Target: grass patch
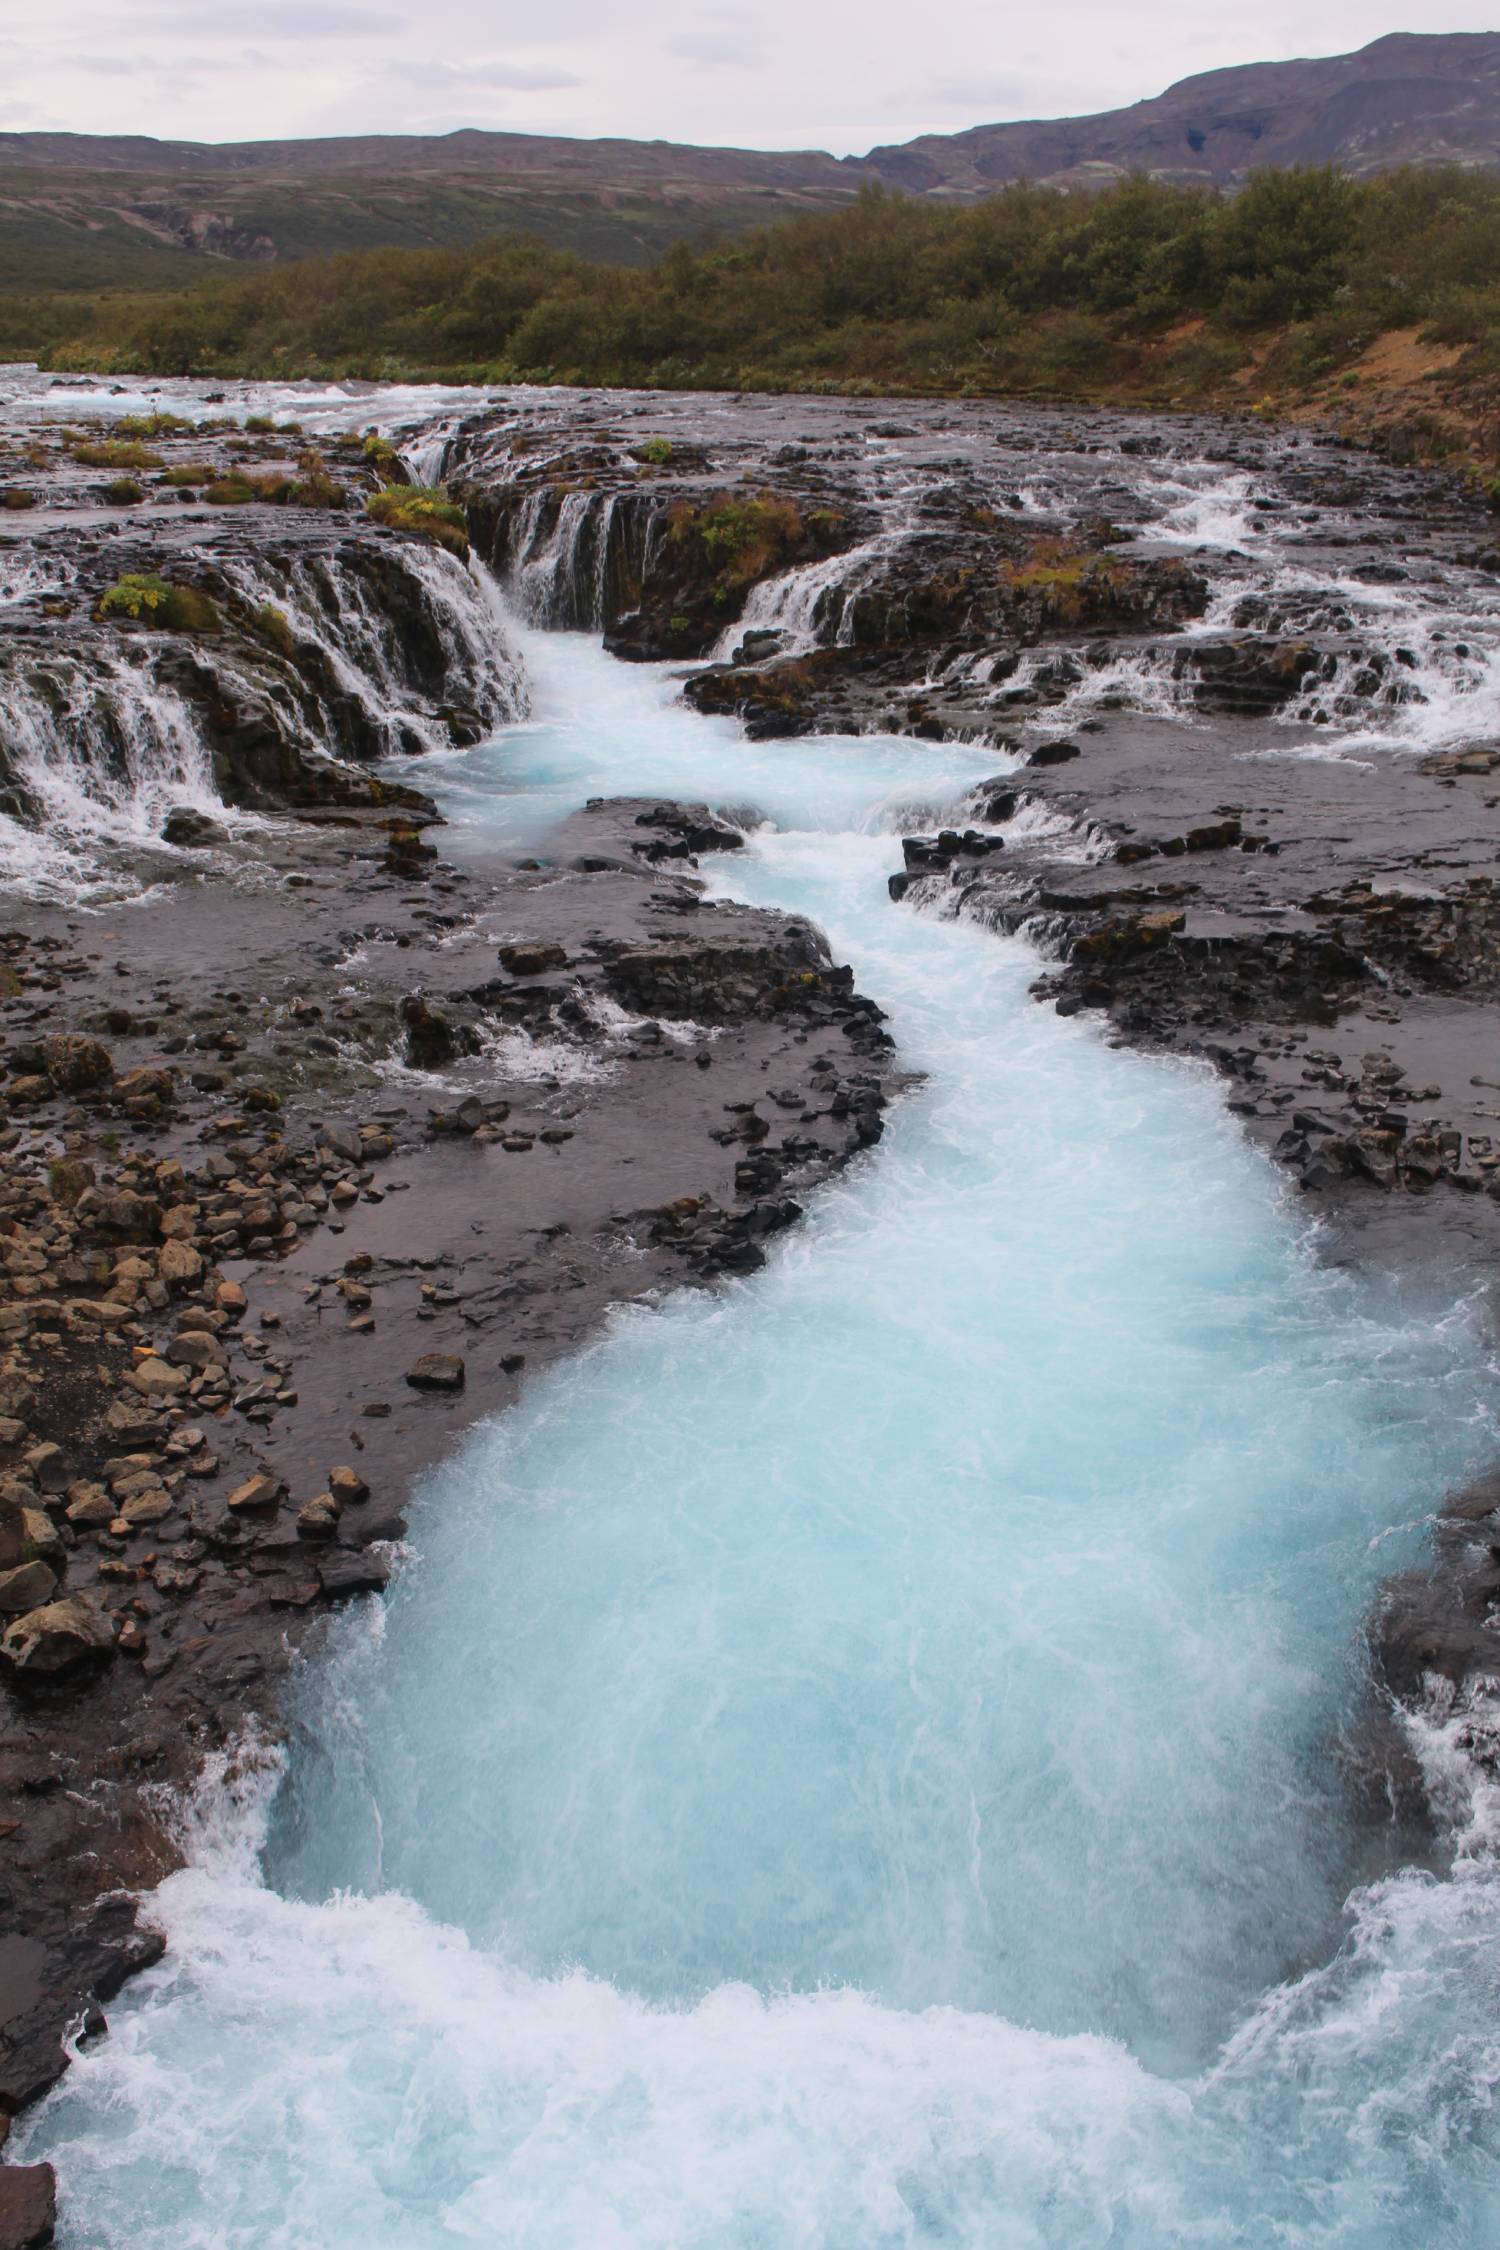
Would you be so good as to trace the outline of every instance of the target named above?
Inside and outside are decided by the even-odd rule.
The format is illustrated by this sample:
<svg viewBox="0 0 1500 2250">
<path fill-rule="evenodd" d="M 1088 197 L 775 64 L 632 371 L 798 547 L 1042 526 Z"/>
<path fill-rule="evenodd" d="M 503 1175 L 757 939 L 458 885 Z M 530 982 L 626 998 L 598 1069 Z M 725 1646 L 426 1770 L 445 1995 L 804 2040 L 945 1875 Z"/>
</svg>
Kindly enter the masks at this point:
<svg viewBox="0 0 1500 2250">
<path fill-rule="evenodd" d="M 134 469 L 160 469 L 164 459 L 141 442 L 130 440 L 76 442 L 71 447 L 73 459 L 82 466 L 93 468 Z"/>
</svg>

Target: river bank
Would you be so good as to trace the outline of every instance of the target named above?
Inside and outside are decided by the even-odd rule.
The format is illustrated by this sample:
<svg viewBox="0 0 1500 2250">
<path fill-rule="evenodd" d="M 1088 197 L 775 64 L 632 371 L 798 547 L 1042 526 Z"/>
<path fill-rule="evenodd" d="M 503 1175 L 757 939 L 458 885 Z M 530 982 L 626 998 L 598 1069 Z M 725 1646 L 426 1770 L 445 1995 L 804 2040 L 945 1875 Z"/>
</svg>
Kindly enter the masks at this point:
<svg viewBox="0 0 1500 2250">
<path fill-rule="evenodd" d="M 12 1379 L 40 1379 L 8 1461 L 64 1546 L 67 1594 L 118 1613 L 112 1657 L 88 1694 L 21 1681 L 9 1847 L 45 1953 L 16 1959 L 13 2106 L 47 2082 L 61 2018 L 151 1955 L 124 1912 L 92 1901 L 169 1863 L 150 1795 L 277 1701 L 288 1655 L 323 1602 L 384 1581 L 409 1480 L 622 1300 L 753 1266 L 804 1188 L 876 1138 L 892 1062 L 880 1026 L 804 922 L 726 903 L 714 861 L 777 809 L 777 743 L 902 738 L 896 803 L 945 815 L 909 831 L 893 903 L 1039 935 L 1059 964 L 1036 988 L 1064 1014 L 1101 1010 L 1113 1040 L 1191 1056 L 1233 1079 L 1232 1105 L 1330 1219 L 1334 1254 L 1430 1295 L 1486 1285 L 1499 1217 L 1483 1055 L 1495 1029 L 1488 667 L 1495 630 L 1480 516 L 1452 490 L 1242 431 L 811 402 L 596 401 L 515 400 L 441 442 L 476 545 L 534 620 L 602 631 L 621 658 L 675 658 L 708 725 L 745 721 L 741 770 L 713 808 L 650 796 L 575 807 L 497 864 L 472 821 L 465 759 L 490 770 L 439 671 L 396 694 L 447 737 L 349 736 L 386 762 L 290 828 L 271 786 L 251 821 L 196 847 L 106 839 L 109 864 L 155 881 L 143 897 L 22 908 L 7 1011 L 11 1158 L 29 1164 L 11 1217 Z M 1386 1675 L 1408 1696 L 1437 1668 L 1480 1725 L 1485 1609 L 1470 1538 L 1443 1542 L 1463 1581 L 1388 1636 Z M 969 778 L 921 787 L 921 743 L 971 745 Z M 222 536 L 209 519 L 177 553 L 223 584 Z M 77 1431 L 113 1405 L 135 1420 L 79 1447 Z M 1422 1779 L 1390 1741 L 1408 1801 Z M 389 664 L 369 693 L 391 707 Z"/>
</svg>

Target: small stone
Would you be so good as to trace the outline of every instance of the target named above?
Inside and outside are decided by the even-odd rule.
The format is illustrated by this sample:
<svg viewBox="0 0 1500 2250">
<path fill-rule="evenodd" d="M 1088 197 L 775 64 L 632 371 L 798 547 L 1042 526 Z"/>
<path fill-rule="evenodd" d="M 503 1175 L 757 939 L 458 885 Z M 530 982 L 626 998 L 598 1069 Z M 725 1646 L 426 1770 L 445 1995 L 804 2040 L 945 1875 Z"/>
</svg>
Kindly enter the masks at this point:
<svg viewBox="0 0 1500 2250">
<path fill-rule="evenodd" d="M 342 1505 L 358 1504 L 368 1499 L 370 1488 L 353 1467 L 341 1466 L 330 1471 L 328 1489 Z"/>
<path fill-rule="evenodd" d="M 115 1510 L 114 1504 L 99 1484 L 81 1481 L 69 1488 L 69 1502 L 65 1512 L 69 1522 L 82 1528 L 99 1528 L 113 1520 Z"/>
<path fill-rule="evenodd" d="M 248 1304 L 246 1292 L 239 1284 L 232 1282 L 222 1282 L 216 1290 L 216 1303 L 221 1310 L 233 1317 L 241 1315 L 246 1311 Z"/>
<path fill-rule="evenodd" d="M 405 1379 L 409 1386 L 422 1390 L 455 1392 L 464 1388 L 466 1377 L 465 1362 L 459 1355 L 431 1353 L 422 1356 L 407 1373 Z"/>
<path fill-rule="evenodd" d="M 45 1494 L 58 1494 L 66 1489 L 70 1475 L 65 1455 L 57 1444 L 45 1443 L 30 1449 L 24 1457 L 26 1467 L 38 1489 Z"/>
<path fill-rule="evenodd" d="M 498 952 L 499 963 L 511 974 L 518 977 L 535 976 L 550 968 L 564 966 L 567 958 L 565 949 L 560 944 L 535 941 L 502 945 Z"/>
<path fill-rule="evenodd" d="M 265 1472 L 260 1472 L 242 1483 L 227 1495 L 227 1506 L 236 1511 L 270 1506 L 276 1502 L 282 1489 L 278 1479 Z"/>
<path fill-rule="evenodd" d="M 299 1536 L 309 1539 L 331 1539 L 336 1535 L 341 1509 L 340 1504 L 330 1491 L 316 1495 L 299 1509 L 296 1521 Z"/>
</svg>

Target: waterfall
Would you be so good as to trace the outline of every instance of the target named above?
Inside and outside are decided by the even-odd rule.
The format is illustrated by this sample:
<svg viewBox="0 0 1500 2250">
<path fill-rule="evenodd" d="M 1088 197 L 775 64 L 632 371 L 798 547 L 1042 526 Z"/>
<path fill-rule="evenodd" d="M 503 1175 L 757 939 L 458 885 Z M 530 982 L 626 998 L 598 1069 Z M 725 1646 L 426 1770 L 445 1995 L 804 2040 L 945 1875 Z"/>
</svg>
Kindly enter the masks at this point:
<svg viewBox="0 0 1500 2250">
<path fill-rule="evenodd" d="M 618 496 L 611 492 L 543 487 L 528 493 L 510 518 L 505 563 L 516 600 L 527 618 L 536 624 L 563 629 L 601 629 L 607 621 L 608 581 Z"/>
<path fill-rule="evenodd" d="M 779 654 L 803 654 L 817 647 L 854 645 L 856 617 L 853 598 L 861 586 L 876 575 L 910 534 L 911 526 L 900 521 L 850 550 L 797 567 L 752 587 L 740 618 L 721 633 L 712 654 L 726 660 L 747 633 L 774 632 L 780 636 Z"/>
<path fill-rule="evenodd" d="M 108 863 L 119 852 L 148 847 L 170 858 L 158 835 L 167 811 L 183 805 L 224 820 L 199 713 L 179 690 L 160 679 L 153 651 L 110 653 L 40 657 L 4 678 L 5 728 L 0 760 L 0 806 L 8 768 L 11 801 L 0 813 L 0 878 L 21 892 L 67 900 L 84 899 L 118 886 Z"/>
<path fill-rule="evenodd" d="M 445 713 L 452 704 L 468 704 L 486 727 L 513 722 L 526 714 L 526 692 L 521 667 L 505 634 L 492 583 L 480 564 L 463 562 L 439 548 L 409 541 L 400 550 L 400 575 L 416 585 L 405 619 L 394 613 L 390 594 L 368 567 L 368 550 L 359 550 L 359 567 L 338 551 L 299 556 L 287 563 L 258 556 L 225 564 L 225 576 L 248 606 L 280 609 L 296 642 L 318 654 L 338 689 L 354 701 L 382 755 L 450 748 L 453 738 Z M 430 645 L 425 663 L 414 623 Z"/>
<path fill-rule="evenodd" d="M 216 762 L 236 757 L 207 715 L 216 699 L 283 744 L 305 765 L 447 749 L 525 716 L 527 688 L 489 573 L 433 547 L 406 542 L 230 556 L 216 566 L 226 628 L 193 641 L 89 626 L 65 645 L 31 630 L 2 656 L 6 725 L 0 744 L 0 872 L 31 894 L 80 899 L 135 884 L 120 860 L 145 847 L 171 861 L 159 834 L 165 812 L 180 805 L 228 817 L 214 782 Z M 43 558 L 17 603 L 53 582 Z"/>
</svg>

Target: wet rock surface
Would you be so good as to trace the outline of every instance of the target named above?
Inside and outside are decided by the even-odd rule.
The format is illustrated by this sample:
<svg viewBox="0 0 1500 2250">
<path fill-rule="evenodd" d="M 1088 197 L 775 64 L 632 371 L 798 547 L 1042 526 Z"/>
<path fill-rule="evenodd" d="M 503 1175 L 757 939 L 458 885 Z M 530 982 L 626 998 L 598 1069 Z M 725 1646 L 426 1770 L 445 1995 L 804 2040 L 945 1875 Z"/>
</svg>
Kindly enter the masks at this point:
<svg viewBox="0 0 1500 2250">
<path fill-rule="evenodd" d="M 892 1072 L 887 1034 L 810 925 L 707 900 L 691 850 L 741 840 L 704 810 L 643 801 L 591 804 L 527 868 L 430 865 L 416 890 L 363 830 L 277 830 L 277 887 L 185 882 L 148 909 L 81 918 L 33 904 L 0 937 L 0 1754 L 0 2115 L 34 2099 L 62 2070 L 64 2027 L 97 2012 L 160 1947 L 129 1902 L 176 1862 L 162 1796 L 254 1721 L 274 1732 L 280 1680 L 323 1611 L 385 1585 L 412 1476 L 623 1300 L 754 1270 L 807 1187 L 877 1139 Z M 238 847 L 246 869 L 259 864 L 261 837 Z"/>
</svg>

